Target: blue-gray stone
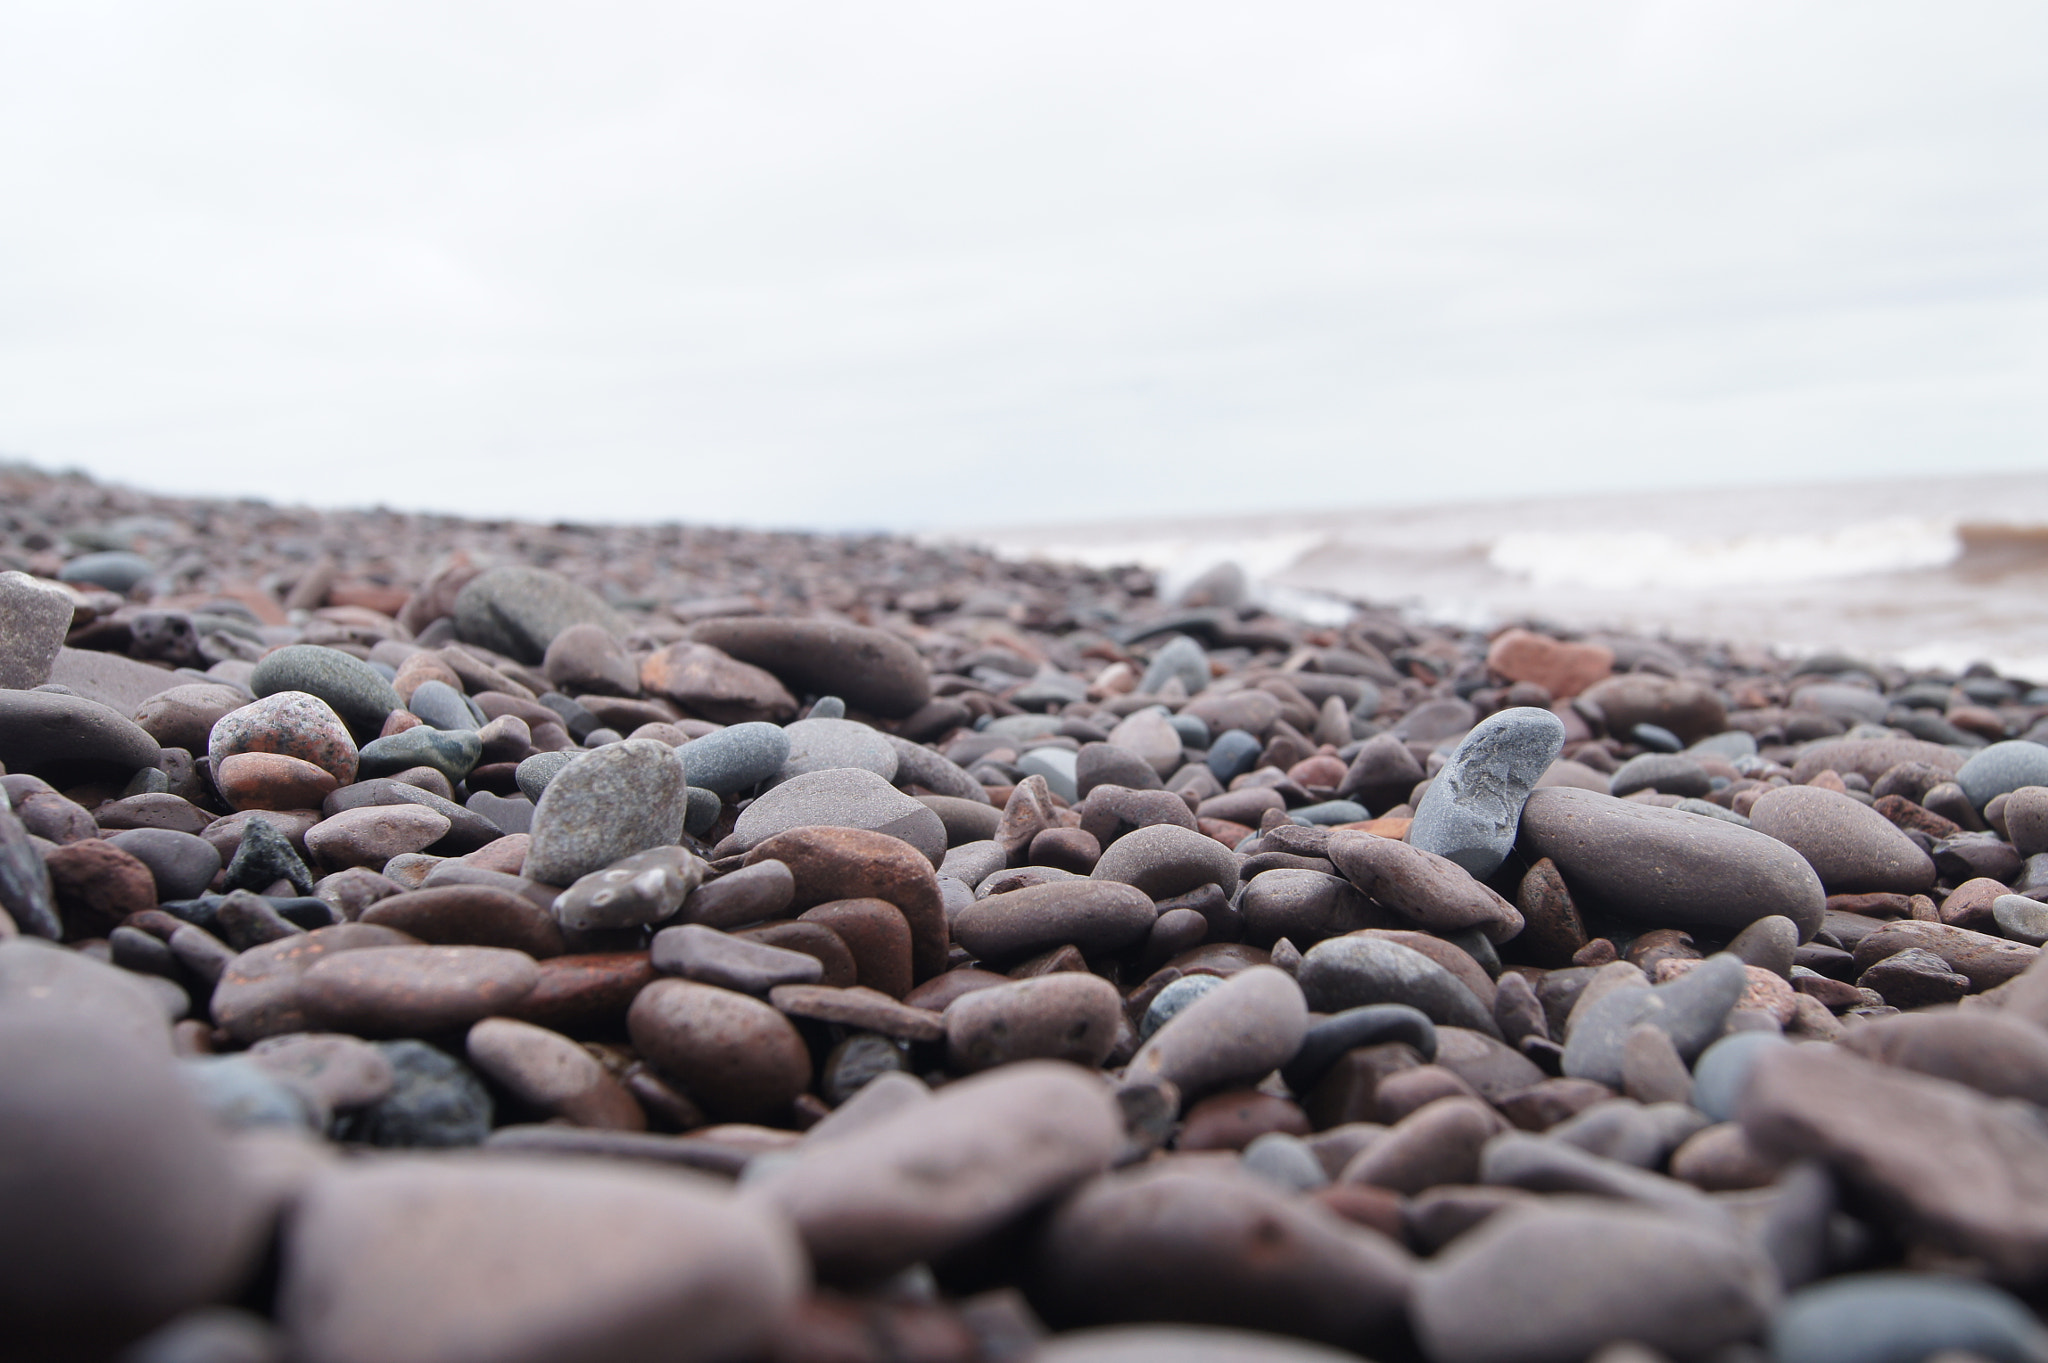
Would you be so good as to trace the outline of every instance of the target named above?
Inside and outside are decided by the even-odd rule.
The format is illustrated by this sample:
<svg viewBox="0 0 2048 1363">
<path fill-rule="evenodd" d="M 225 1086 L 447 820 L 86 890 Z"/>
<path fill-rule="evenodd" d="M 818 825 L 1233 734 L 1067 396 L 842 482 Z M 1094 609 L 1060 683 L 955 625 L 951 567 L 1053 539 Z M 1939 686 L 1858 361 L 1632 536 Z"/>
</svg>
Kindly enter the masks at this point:
<svg viewBox="0 0 2048 1363">
<path fill-rule="evenodd" d="M 1147 1040 L 1170 1020 L 1212 990 L 1225 983 L 1221 977 L 1203 974 L 1187 976 L 1169 983 L 1154 998 L 1140 1023 L 1139 1034 L 1141 1041 Z"/>
<path fill-rule="evenodd" d="M 1758 750 L 1754 735 L 1742 730 L 1730 730 L 1701 740 L 1685 750 L 1688 754 L 1696 756 L 1718 756 L 1732 761 L 1736 758 L 1755 755 Z"/>
<path fill-rule="evenodd" d="M 1640 746 L 1657 753 L 1677 753 L 1682 751 L 1685 745 L 1673 732 L 1661 726 L 1648 723 L 1639 723 L 1630 731 L 1629 738 Z"/>
<path fill-rule="evenodd" d="M 467 730 L 480 728 L 462 693 L 446 683 L 438 680 L 429 680 L 416 688 L 408 705 L 411 712 L 426 724 L 441 730 Z"/>
<path fill-rule="evenodd" d="M 782 832 L 804 827 L 835 827 L 863 829 L 884 833 L 912 844 L 936 866 L 945 855 L 946 837 L 943 823 L 935 812 L 892 786 L 878 774 L 858 767 L 804 773 L 782 782 L 752 802 L 736 819 L 733 836 L 735 847 L 749 848 Z"/>
<path fill-rule="evenodd" d="M 587 748 L 595 748 L 622 741 L 625 736 L 617 730 L 608 726 L 594 729 L 583 737 L 582 742 Z"/>
<path fill-rule="evenodd" d="M 1209 685 L 1211 678 L 1207 655 L 1198 643 L 1184 634 L 1172 639 L 1155 654 L 1139 684 L 1138 691 L 1147 694 L 1156 694 L 1172 679 L 1178 678 L 1189 696 L 1194 696 Z"/>
<path fill-rule="evenodd" d="M 134 553 L 120 550 L 85 554 L 70 560 L 59 569 L 58 579 L 66 583 L 98 586 L 124 595 L 156 570 L 148 559 Z"/>
<path fill-rule="evenodd" d="M 1286 1132 L 1270 1131 L 1253 1140 L 1242 1152 L 1241 1164 L 1246 1172 L 1263 1179 L 1291 1193 L 1309 1192 L 1329 1184 L 1329 1177 L 1312 1148 L 1300 1138 Z"/>
<path fill-rule="evenodd" d="M 847 715 L 844 700 L 836 696 L 821 696 L 812 706 L 805 717 L 811 719 L 843 719 Z"/>
<path fill-rule="evenodd" d="M 407 1039 L 376 1044 L 394 1070 L 394 1087 L 384 1099 L 350 1117 L 342 1131 L 343 1139 L 385 1147 L 454 1147 L 480 1145 L 491 1131 L 493 1102 L 483 1081 L 461 1061 L 422 1041 Z"/>
<path fill-rule="evenodd" d="M 1290 819 L 1297 824 L 1307 826 L 1330 825 L 1364 821 L 1371 817 L 1364 806 L 1350 800 L 1330 800 L 1297 808 L 1288 812 Z"/>
<path fill-rule="evenodd" d="M 1593 1001 L 1582 1016 L 1573 1016 L 1561 1066 L 1566 1077 L 1590 1079 L 1620 1090 L 1623 1086 L 1623 1057 L 1628 1031 L 1645 1022 L 1667 1032 L 1680 1056 L 1690 1064 L 1720 1033 L 1748 984 L 1744 961 L 1726 951 L 1710 957 L 1686 973 L 1666 983 L 1650 987 L 1619 989 Z"/>
<path fill-rule="evenodd" d="M 1732 1120 L 1756 1059 L 1767 1050 L 1788 1044 L 1781 1035 L 1766 1031 L 1732 1033 L 1714 1042 L 1703 1051 L 1693 1066 L 1694 1082 L 1691 1103 L 1715 1122 Z"/>
<path fill-rule="evenodd" d="M 325 1116 L 307 1097 L 242 1055 L 191 1057 L 180 1062 L 180 1073 L 208 1113 L 223 1126 L 236 1130 L 267 1127 L 319 1130 L 325 1126 Z"/>
<path fill-rule="evenodd" d="M 250 690 L 259 698 L 291 690 L 308 693 L 327 703 L 346 723 L 358 731 L 379 729 L 391 712 L 404 705 L 394 687 L 365 662 L 339 650 L 317 645 L 300 644 L 285 647 L 258 660 L 249 681 Z"/>
<path fill-rule="evenodd" d="M 1561 719 L 1544 709 L 1517 706 L 1492 715 L 1470 730 L 1427 788 L 1407 837 L 1408 844 L 1447 858 L 1480 880 L 1498 870 L 1515 843 L 1523 806 L 1535 784 L 1560 753 L 1566 733 Z"/>
<path fill-rule="evenodd" d="M 2034 946 L 2048 945 L 2048 906 L 2025 895 L 2009 894 L 1998 896 L 1993 902 L 1993 918 L 2000 931 L 2010 939 Z"/>
<path fill-rule="evenodd" d="M 2010 740 L 1992 744 L 1973 755 L 1962 766 L 1954 778 L 1974 805 L 1980 811 L 1999 795 L 2027 786 L 2048 785 L 2048 746 L 2025 740 Z"/>
<path fill-rule="evenodd" d="M 521 760 L 515 769 L 515 781 L 521 791 L 528 799 L 537 803 L 549 782 L 564 768 L 579 755 L 571 750 L 533 753 Z"/>
<path fill-rule="evenodd" d="M 2048 1358 L 2048 1334 L 2030 1310 L 2010 1294 L 1980 1281 L 1946 1275 L 1886 1272 L 1839 1277 L 1807 1287 L 1789 1296 L 1773 1320 L 1767 1337 L 1773 1363 L 1914 1363 L 1948 1352 L 2000 1363 L 2039 1363 Z"/>
<path fill-rule="evenodd" d="M 685 830 L 690 836 L 701 837 L 717 823 L 723 808 L 723 800 L 717 793 L 699 786 L 692 786 L 688 788 L 685 821 Z"/>
<path fill-rule="evenodd" d="M 549 781 L 536 804 L 522 876 L 545 884 L 567 886 L 636 852 L 679 843 L 683 831 L 687 800 L 684 768 L 667 745 L 651 739 L 634 739 L 606 746 L 579 756 Z"/>
<path fill-rule="evenodd" d="M 532 800 L 522 794 L 515 796 L 499 796 L 492 792 L 479 790 L 472 793 L 464 803 L 468 810 L 486 819 L 503 833 L 529 833 L 534 805 Z"/>
<path fill-rule="evenodd" d="M 776 784 L 809 772 L 854 768 L 871 771 L 886 781 L 894 781 L 898 764 L 897 753 L 884 734 L 867 725 L 843 719 L 815 718 L 795 721 L 784 728 L 789 752 L 772 779 Z"/>
<path fill-rule="evenodd" d="M 1253 769 L 1263 748 L 1262 744 L 1253 734 L 1241 729 L 1232 729 L 1215 738 L 1208 749 L 1207 764 L 1212 774 L 1227 787 L 1230 780 Z"/>
<path fill-rule="evenodd" d="M 1333 1013 L 1370 1004 L 1401 1003 L 1417 1009 L 1438 1024 L 1466 1028 L 1499 1038 L 1498 1025 L 1473 992 L 1441 965 L 1423 953 L 1382 937 L 1342 936 L 1319 942 L 1304 955 L 1296 977 L 1312 1011 Z"/>
<path fill-rule="evenodd" d="M 453 783 L 462 781 L 479 762 L 482 752 L 482 739 L 475 729 L 444 730 L 424 724 L 368 742 L 360 749 L 358 774 L 360 781 L 390 776 L 415 767 L 425 766 L 438 771 Z"/>
<path fill-rule="evenodd" d="M 1052 792 L 1071 805 L 1079 799 L 1077 781 L 1077 753 L 1059 747 L 1041 747 L 1025 753 L 1016 764 L 1019 771 L 1025 774 L 1043 776 Z"/>
<path fill-rule="evenodd" d="M 750 722 L 732 725 L 684 744 L 679 749 L 690 784 L 726 797 L 750 790 L 775 775 L 790 754 L 790 739 L 784 728 L 768 722 Z"/>
<path fill-rule="evenodd" d="M 1172 714 L 1167 717 L 1169 722 L 1181 739 L 1184 747 L 1197 750 L 1208 749 L 1212 739 L 1211 731 L 1207 723 L 1198 716 L 1187 714 Z"/>
<path fill-rule="evenodd" d="M 1400 1003 L 1380 1003 L 1350 1008 L 1311 1024 L 1294 1058 L 1282 1069 L 1282 1077 L 1295 1093 L 1307 1093 L 1344 1052 L 1361 1047 L 1397 1042 L 1409 1044 L 1426 1064 L 1434 1060 L 1438 1046 L 1436 1027 L 1430 1016 L 1417 1008 Z"/>
</svg>

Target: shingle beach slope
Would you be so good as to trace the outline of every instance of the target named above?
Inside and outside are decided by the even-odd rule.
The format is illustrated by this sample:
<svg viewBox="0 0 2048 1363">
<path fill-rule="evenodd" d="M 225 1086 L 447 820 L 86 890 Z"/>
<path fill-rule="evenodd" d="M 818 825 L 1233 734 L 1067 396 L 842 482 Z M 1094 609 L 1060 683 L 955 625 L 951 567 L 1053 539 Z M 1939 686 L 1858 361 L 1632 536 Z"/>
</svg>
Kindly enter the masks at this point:
<svg viewBox="0 0 2048 1363">
<path fill-rule="evenodd" d="M 1363 608 L 1342 628 L 1264 615 L 1227 570 L 1167 602 L 1145 573 L 1020 564 L 887 538 L 524 524 L 154 498 L 14 467 L 0 483 L 0 1352 L 10 1358 L 475 1363 L 563 1360 L 1311 1360 L 1568 1363 L 1582 1358 L 1907 1363 L 1944 1351 L 2012 1363 L 2048 1358 L 2035 1314 L 2048 1267 L 2048 689 L 1980 669 L 1962 677 L 1643 639 L 1435 629 Z"/>
</svg>

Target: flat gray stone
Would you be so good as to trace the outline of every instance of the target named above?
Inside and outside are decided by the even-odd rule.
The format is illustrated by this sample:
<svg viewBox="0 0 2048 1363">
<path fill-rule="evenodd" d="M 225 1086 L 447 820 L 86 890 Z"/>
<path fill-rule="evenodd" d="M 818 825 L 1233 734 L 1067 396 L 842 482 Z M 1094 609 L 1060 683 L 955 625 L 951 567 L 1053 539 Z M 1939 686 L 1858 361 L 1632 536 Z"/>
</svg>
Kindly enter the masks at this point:
<svg viewBox="0 0 2048 1363">
<path fill-rule="evenodd" d="M 1566 733 L 1562 721 L 1546 710 L 1519 706 L 1492 715 L 1469 731 L 1425 793 L 1406 840 L 1411 846 L 1446 857 L 1478 879 L 1491 875 L 1500 866 L 1514 845 L 1525 801 L 1561 750 Z"/>
<path fill-rule="evenodd" d="M 898 765 L 897 753 L 883 734 L 867 725 L 839 718 L 808 718 L 788 724 L 782 731 L 788 744 L 787 755 L 771 780 L 777 785 L 803 773 L 833 769 L 856 768 L 871 771 L 888 781 L 894 781 Z"/>
<path fill-rule="evenodd" d="M 937 866 L 946 852 L 945 827 L 937 814 L 889 784 L 883 776 L 862 768 L 842 768 L 804 773 L 779 784 L 753 801 L 738 817 L 732 837 L 734 847 L 745 851 L 778 834 L 802 827 L 843 827 L 883 833 L 908 842 Z"/>
<path fill-rule="evenodd" d="M 17 571 L 0 572 L 0 689 L 28 690 L 48 682 L 74 615 L 71 596 L 62 587 Z"/>
<path fill-rule="evenodd" d="M 626 857 L 653 847 L 677 844 L 681 839 L 687 802 L 683 768 L 668 746 L 652 739 L 626 740 L 585 753 L 551 779 L 536 803 L 523 877 L 565 887 Z"/>
</svg>

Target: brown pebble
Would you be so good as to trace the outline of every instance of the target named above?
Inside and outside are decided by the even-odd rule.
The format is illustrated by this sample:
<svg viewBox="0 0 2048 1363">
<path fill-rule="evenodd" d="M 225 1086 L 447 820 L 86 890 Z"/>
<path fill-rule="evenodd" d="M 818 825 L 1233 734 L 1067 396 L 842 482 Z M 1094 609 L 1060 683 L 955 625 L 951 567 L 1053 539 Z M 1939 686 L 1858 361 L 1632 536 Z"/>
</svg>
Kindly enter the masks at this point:
<svg viewBox="0 0 2048 1363">
<path fill-rule="evenodd" d="M 775 1120 L 787 1115 L 790 1102 L 809 1087 L 812 1069 L 810 1055 L 795 1027 L 775 1007 L 729 990 L 678 979 L 660 979 L 639 992 L 628 1012 L 628 1027 L 635 1046 L 653 1067 L 716 1116 L 738 1120 Z"/>
</svg>

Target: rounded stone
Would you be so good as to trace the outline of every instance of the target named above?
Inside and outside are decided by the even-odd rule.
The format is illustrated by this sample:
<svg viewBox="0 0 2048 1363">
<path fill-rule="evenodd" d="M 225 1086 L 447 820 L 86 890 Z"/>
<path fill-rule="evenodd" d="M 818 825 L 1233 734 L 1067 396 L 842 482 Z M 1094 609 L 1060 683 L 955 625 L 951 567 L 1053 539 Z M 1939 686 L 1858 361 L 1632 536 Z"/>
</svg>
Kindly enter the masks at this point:
<svg viewBox="0 0 2048 1363">
<path fill-rule="evenodd" d="M 1304 954 L 1297 976 L 1311 1007 L 1329 1014 L 1373 1004 L 1405 1004 L 1427 1015 L 1433 1022 L 1498 1035 L 1489 1008 L 1442 965 L 1414 948 L 1378 936 L 1350 935 L 1321 942 Z"/>
<path fill-rule="evenodd" d="M 138 769 L 160 767 L 163 759 L 159 743 L 139 726 L 112 708 L 78 696 L 38 691 L 0 690 L 0 767 L 11 773 L 66 774 L 81 767 L 110 767 L 125 775 Z"/>
<path fill-rule="evenodd" d="M 805 1276 L 800 1252 L 787 1228 L 737 1203 L 718 1185 L 680 1173 L 631 1165 L 496 1157 L 470 1162 L 418 1158 L 341 1166 L 309 1185 L 286 1234 L 277 1311 L 294 1359 L 309 1363 L 547 1363 L 565 1359 L 616 1361 L 662 1358 L 684 1363 L 762 1356 L 775 1325 L 794 1312 Z"/>
<path fill-rule="evenodd" d="M 221 684 L 194 682 L 171 687 L 143 701 L 132 713 L 134 722 L 164 747 L 181 748 L 194 753 L 207 751 L 210 732 L 214 723 L 224 715 L 248 703 L 250 697 L 238 688 Z"/>
<path fill-rule="evenodd" d="M 1246 883 L 1237 906 L 1244 916 L 1246 940 L 1264 946 L 1284 937 L 1300 948 L 1363 928 L 1390 925 L 1395 919 L 1376 910 L 1361 891 L 1341 877 L 1306 869 L 1278 868 L 1262 872 Z"/>
<path fill-rule="evenodd" d="M 336 649 L 310 644 L 296 644 L 279 649 L 258 661 L 248 685 L 258 699 L 285 692 L 300 692 L 317 696 L 356 730 L 376 730 L 392 712 L 405 704 L 389 681 L 366 662 Z"/>
<path fill-rule="evenodd" d="M 726 797 L 752 789 L 775 775 L 789 757 L 791 744 L 787 730 L 777 724 L 759 722 L 737 723 L 690 741 L 679 749 L 690 784 Z"/>
<path fill-rule="evenodd" d="M 1114 985 L 1089 973 L 1061 972 L 974 991 L 955 999 L 944 1011 L 949 1067 L 964 1073 L 1031 1059 L 1065 1060 L 1091 1069 L 1100 1066 L 1116 1046 L 1122 1003 Z"/>
<path fill-rule="evenodd" d="M 521 792 L 530 801 L 537 803 L 550 781 L 581 754 L 574 751 L 551 751 L 534 753 L 519 761 L 515 769 L 515 780 Z"/>
<path fill-rule="evenodd" d="M 1476 877 L 1489 876 L 1498 868 L 1514 845 L 1523 805 L 1536 784 L 1560 753 L 1566 735 L 1563 722 L 1547 710 L 1518 706 L 1501 711 L 1480 722 L 1461 741 L 1442 771 L 1432 780 L 1417 810 L 1406 841 L 1416 849 L 1442 856 Z"/>
<path fill-rule="evenodd" d="M 1224 1088 L 1253 1085 L 1294 1058 L 1308 1028 L 1308 1005 L 1296 981 L 1272 966 L 1253 966 L 1239 972 L 1177 1013 L 1142 1045 L 1126 1069 L 1128 1077 L 1165 1080 L 1175 1085 L 1185 1103 Z"/>
<path fill-rule="evenodd" d="M 222 868 L 222 857 L 212 845 L 196 835 L 166 829 L 144 828 L 111 833 L 104 840 L 147 865 L 154 879 L 158 901 L 191 899 L 203 893 Z"/>
<path fill-rule="evenodd" d="M 562 887 L 640 851 L 680 843 L 687 804 L 684 770 L 671 749 L 657 741 L 641 739 L 610 744 L 579 757 L 551 779 L 537 801 L 532 820 L 529 849 L 521 873 L 528 879 Z"/>
<path fill-rule="evenodd" d="M 226 757 L 213 769 L 214 786 L 233 809 L 277 811 L 317 808 L 340 785 L 333 773 L 308 761 L 274 752 L 241 752 Z"/>
<path fill-rule="evenodd" d="M 885 718 L 907 717 L 931 699 L 929 675 L 923 660 L 908 642 L 882 630 L 840 622 L 778 618 L 729 618 L 704 621 L 691 630 L 694 641 L 712 646 L 745 663 L 766 669 L 799 694 L 839 696 L 852 708 Z"/>
<path fill-rule="evenodd" d="M 341 786 L 354 782 L 358 768 L 358 749 L 344 721 L 324 700 L 305 692 L 281 691 L 246 705 L 216 720 L 209 735 L 208 755 L 217 768 L 228 756 L 246 752 L 273 752 L 307 761 L 329 772 Z"/>
<path fill-rule="evenodd" d="M 1803 941 L 1819 929 L 1826 905 L 1826 890 L 1805 857 L 1775 838 L 1735 824 L 1568 787 L 1546 787 L 1532 793 L 1523 810 L 1520 844 L 1531 858 L 1548 857 L 1559 870 L 1582 909 L 1588 901 L 1626 919 L 1656 927 L 1695 926 L 1733 934 L 1760 918 L 1781 914 L 1796 923 Z"/>
<path fill-rule="evenodd" d="M 428 726 L 442 730 L 477 730 L 481 727 L 470 709 L 461 690 L 448 682 L 433 678 L 419 683 L 405 699 L 406 708 Z"/>
<path fill-rule="evenodd" d="M 1072 945 L 1088 956 L 1117 952 L 1143 939 L 1158 916 L 1153 900 L 1139 888 L 1119 883 L 1077 878 L 1038 884 L 979 899 L 960 911 L 951 922 L 951 937 L 974 956 L 999 967 L 1011 966 L 1057 946 Z"/>
<path fill-rule="evenodd" d="M 578 930 L 594 930 L 651 926 L 672 918 L 706 875 L 707 864 L 680 846 L 663 846 L 636 853 L 579 879 L 554 899 L 553 913 L 562 926 Z"/>
<path fill-rule="evenodd" d="M 1733 1121 L 1750 1072 L 1759 1056 L 1787 1044 L 1784 1038 L 1771 1032 L 1732 1033 L 1714 1042 L 1703 1051 L 1693 1065 L 1693 1089 L 1691 1102 L 1713 1122 Z"/>
<path fill-rule="evenodd" d="M 474 1025 L 466 1036 L 465 1051 L 471 1064 L 522 1103 L 580 1126 L 622 1130 L 645 1130 L 645 1117 L 633 1098 L 588 1050 L 555 1031 L 511 1018 L 489 1018 Z"/>
<path fill-rule="evenodd" d="M 1608 734 L 1627 735 L 1639 725 L 1650 724 L 1670 731 L 1683 743 L 1695 742 L 1726 730 L 1726 707 L 1708 686 L 1642 671 L 1613 677 L 1592 686 L 1582 693 L 1584 700 L 1593 705 L 1604 718 Z"/>
<path fill-rule="evenodd" d="M 735 821 L 733 841 L 740 850 L 749 850 L 780 834 L 801 828 L 826 827 L 847 828 L 884 834 L 912 845 L 936 867 L 946 852 L 945 830 L 939 816 L 910 796 L 897 790 L 875 772 L 859 768 L 838 768 L 801 774 L 781 783 L 753 801 Z"/>
<path fill-rule="evenodd" d="M 911 926 L 914 978 L 922 981 L 947 969 L 950 937 L 943 898 L 932 862 L 905 841 L 880 833 L 857 829 L 816 827 L 795 829 L 762 842 L 746 855 L 749 869 L 769 860 L 786 864 L 793 881 L 790 904 L 798 911 L 832 900 L 873 897 L 893 903 Z"/>
<path fill-rule="evenodd" d="M 887 782 L 895 779 L 898 766 L 897 752 L 882 733 L 866 725 L 840 718 L 806 718 L 787 725 L 783 730 L 787 743 L 787 755 L 772 779 L 777 785 L 803 773 L 845 768 L 856 768 L 873 772 Z"/>
<path fill-rule="evenodd" d="M 326 955 L 313 963 L 298 981 L 298 1002 L 314 1025 L 368 1037 L 428 1036 L 464 1028 L 483 1018 L 507 1012 L 532 989 L 538 978 L 533 957 L 510 949 L 463 946 L 368 947 Z"/>
<path fill-rule="evenodd" d="M 1710 776 L 1698 763 L 1683 755 L 1663 753 L 1644 753 L 1624 763 L 1608 782 L 1608 793 L 1620 798 L 1644 790 L 1683 797 L 1704 797 L 1712 789 Z"/>
<path fill-rule="evenodd" d="M 999 1068 L 944 1087 L 929 1100 L 904 1106 L 826 1142 L 801 1146 L 796 1157 L 749 1185 L 744 1198 L 776 1210 L 795 1224 L 821 1277 L 871 1281 L 969 1244 L 1108 1168 L 1125 1141 L 1124 1125 L 1109 1087 L 1082 1068 L 1048 1061 L 1029 1061 Z"/>
<path fill-rule="evenodd" d="M 564 631 L 578 624 L 594 624 L 619 637 L 630 630 L 625 620 L 595 595 L 551 570 L 524 566 L 503 566 L 486 570 L 468 582 L 455 596 L 453 613 L 457 635 L 465 642 L 478 644 L 531 666 L 543 663 L 548 646 Z"/>
<path fill-rule="evenodd" d="M 1337 869 L 1368 898 L 1432 932 L 1447 934 L 1476 928 L 1491 942 L 1507 941 L 1521 931 L 1525 923 L 1519 911 L 1454 861 L 1403 841 L 1354 830 L 1344 830 L 1331 834 L 1326 853 Z"/>
<path fill-rule="evenodd" d="M 33 1011 L 0 1001 L 0 1173 L 0 1205 L 6 1206 L 6 1233 L 0 1253 L 0 1303 L 11 1347 L 31 1357 L 110 1357 L 126 1342 L 185 1310 L 234 1295 L 255 1265 L 267 1223 L 264 1200 L 238 1169 L 232 1152 L 164 1052 L 144 1050 L 83 1012 L 61 1005 Z"/>
<path fill-rule="evenodd" d="M 1246 1176 L 1182 1172 L 1171 1169 L 1126 1171 L 1091 1183 L 1053 1210 L 1036 1251 L 1034 1298 L 1055 1326 L 1089 1325 L 1132 1317 L 1262 1329 L 1354 1348 L 1400 1330 L 1414 1271 L 1407 1253 L 1386 1237 L 1333 1216 L 1310 1201 Z M 1287 1358 L 1295 1344 L 1275 1340 L 1273 1349 L 1245 1357 Z"/>
<path fill-rule="evenodd" d="M 1778 1296 L 1775 1269 L 1761 1251 L 1711 1225 L 1638 1206 L 1580 1204 L 1565 1207 L 1509 1208 L 1455 1241 L 1418 1276 L 1410 1310 L 1417 1336 L 1431 1363 L 1565 1363 L 1590 1357 L 1613 1339 L 1632 1340 L 1675 1357 L 1699 1357 L 1755 1336 L 1767 1323 Z"/>
<path fill-rule="evenodd" d="M 1122 836 L 1106 848 L 1091 874 L 1092 879 L 1130 884 L 1156 900 L 1183 894 L 1215 883 L 1227 896 L 1237 893 L 1240 859 L 1230 849 L 1196 831 L 1173 824 L 1153 824 Z"/>
<path fill-rule="evenodd" d="M 2037 1363 L 2048 1354 L 2048 1332 L 2021 1301 L 1989 1284 L 1947 1275 L 1889 1272 L 1850 1275 L 1807 1286 L 1789 1297 L 1771 1323 L 1768 1341 L 1772 1363 L 1914 1363 L 1946 1354 L 1984 1359 L 1994 1363 Z"/>
<path fill-rule="evenodd" d="M 550 913 L 524 894 L 484 884 L 440 884 L 386 896 L 363 910 L 359 921 L 398 930 L 429 944 L 499 947 L 520 951 L 538 959 L 561 955 L 566 947 L 560 928 Z"/>
<path fill-rule="evenodd" d="M 126 594 L 156 570 L 150 560 L 136 553 L 124 550 L 104 550 L 82 554 L 69 560 L 59 569 L 58 580 L 68 583 L 97 586 L 119 594 Z"/>
<path fill-rule="evenodd" d="M 380 870 L 392 857 L 425 850 L 450 832 L 451 821 L 431 808 L 409 804 L 375 805 L 343 810 L 320 821 L 305 833 L 306 850 L 331 871 L 358 865 Z"/>
<path fill-rule="evenodd" d="M 1788 786 L 1767 791 L 1751 806 L 1750 827 L 1795 849 L 1810 863 L 1828 894 L 1887 893 L 1920 894 L 1933 886 L 1936 872 L 1932 859 L 1885 816 L 1843 793 L 1813 786 Z"/>
<path fill-rule="evenodd" d="M 1954 779 L 1980 813 L 1995 797 L 2029 786 L 2048 786 L 2048 746 L 2026 740 L 2011 740 L 1991 744 L 1974 754 L 1957 770 Z"/>
<path fill-rule="evenodd" d="M 733 1120 L 774 1120 L 786 1117 L 790 1103 L 810 1085 L 812 1067 L 809 1053 L 793 1024 L 772 1006 L 731 990 L 678 979 L 663 979 L 650 984 L 637 995 L 626 1017 L 634 1046 L 651 1065 L 715 1113 Z"/>
<path fill-rule="evenodd" d="M 0 689 L 28 690 L 46 683 L 73 622 L 74 611 L 72 595 L 49 582 L 18 571 L 0 572 Z"/>
<path fill-rule="evenodd" d="M 576 624 L 558 633 L 547 647 L 542 664 L 544 675 L 559 688 L 576 694 L 595 693 L 631 697 L 640 692 L 638 668 L 617 639 L 603 627 L 593 624 Z"/>
</svg>

